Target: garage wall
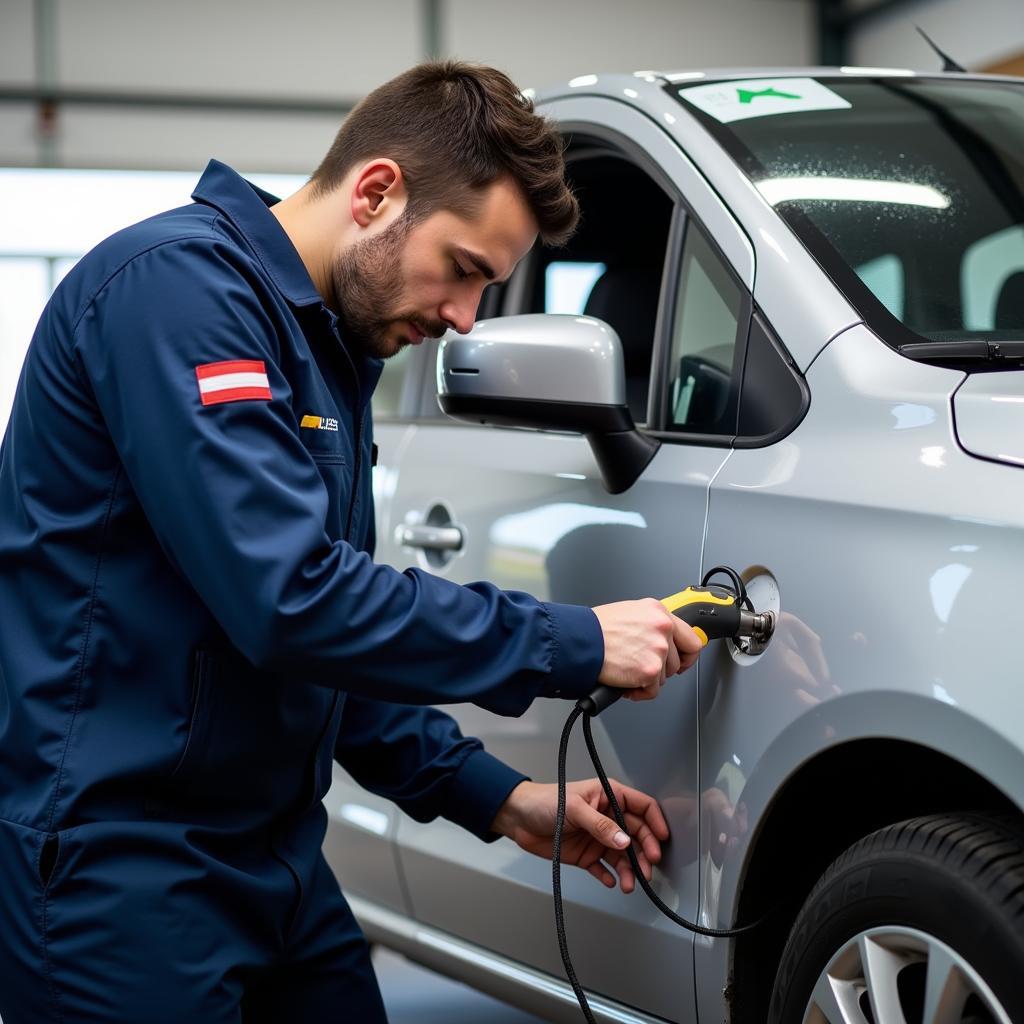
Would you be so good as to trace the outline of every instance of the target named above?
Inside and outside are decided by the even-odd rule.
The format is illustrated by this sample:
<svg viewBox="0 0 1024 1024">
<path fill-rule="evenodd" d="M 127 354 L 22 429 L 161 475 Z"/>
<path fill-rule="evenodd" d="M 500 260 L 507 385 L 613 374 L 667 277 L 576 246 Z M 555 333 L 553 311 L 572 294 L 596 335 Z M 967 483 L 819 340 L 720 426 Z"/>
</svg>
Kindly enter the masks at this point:
<svg viewBox="0 0 1024 1024">
<path fill-rule="evenodd" d="M 343 106 L 422 58 L 426 51 L 426 0 L 376 0 L 371 4 L 322 0 L 177 0 L 0 0 L 0 86 L 34 86 L 46 81 L 66 89 L 322 101 Z M 594 71 L 748 64 L 808 64 L 815 56 L 813 0 L 642 0 L 631 5 L 608 0 L 437 0 L 443 53 L 493 63 L 509 71 L 520 84 L 537 86 Z M 311 170 L 331 140 L 341 115 L 202 112 L 140 108 L 63 106 L 50 130 L 41 129 L 34 104 L 0 103 L 0 166 L 48 165 L 84 167 L 194 169 L 213 155 L 244 168 L 301 173 Z"/>
<path fill-rule="evenodd" d="M 653 68 L 665 70 L 742 65 L 806 65 L 814 61 L 816 46 L 814 4 L 806 0 L 643 0 L 629 5 L 621 0 L 529 0 L 515 5 L 516 16 L 510 16 L 511 5 L 497 0 L 447 0 L 445 7 L 446 34 L 452 53 L 490 61 L 509 70 L 524 85 L 539 86 L 552 81 L 600 71 L 630 71 Z"/>
<path fill-rule="evenodd" d="M 853 31 L 850 42 L 851 63 L 937 70 L 942 64 L 913 27 L 918 24 L 931 36 L 939 47 L 969 70 L 981 70 L 1024 51 L 1024 0 L 909 0 L 895 8 L 874 16 Z"/>
<path fill-rule="evenodd" d="M 817 57 L 816 0 L 641 0 L 628 6 L 620 0 L 376 0 L 371 4 L 339 0 L 177 0 L 0 0 L 0 88 L 52 83 L 59 88 L 317 101 L 337 105 L 338 113 L 240 113 L 65 105 L 52 125 L 41 124 L 35 104 L 0 102 L 0 166 L 57 166 L 196 169 L 212 154 L 248 169 L 308 173 L 330 141 L 346 104 L 356 101 L 372 87 L 422 58 L 427 49 L 427 10 L 437 9 L 442 52 L 503 66 L 520 84 L 537 86 L 598 70 L 815 64 Z M 986 68 L 1024 53 L 1024 1 L 1012 0 L 905 0 L 860 24 L 851 32 L 849 60 L 856 63 L 936 68 L 936 58 L 912 29 L 918 22 L 968 68 Z M 846 0 L 850 8 L 875 6 L 879 0 Z"/>
</svg>

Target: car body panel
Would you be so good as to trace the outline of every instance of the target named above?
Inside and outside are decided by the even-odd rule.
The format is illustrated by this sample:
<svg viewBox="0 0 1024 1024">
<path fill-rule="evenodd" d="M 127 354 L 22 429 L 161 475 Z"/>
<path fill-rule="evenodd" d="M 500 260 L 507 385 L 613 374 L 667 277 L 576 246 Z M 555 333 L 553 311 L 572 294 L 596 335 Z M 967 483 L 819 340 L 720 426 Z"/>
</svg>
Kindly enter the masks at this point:
<svg viewBox="0 0 1024 1024">
<path fill-rule="evenodd" d="M 963 449 L 970 454 L 1015 465 L 1024 465 L 1024 443 L 1021 430 L 1024 399 L 1024 376 L 1017 370 L 972 375 L 966 379 L 956 392 L 953 401 L 953 411 L 957 438 Z"/>
<path fill-rule="evenodd" d="M 523 430 L 465 427 L 441 421 L 435 426 L 420 425 L 405 451 L 393 505 L 394 525 L 417 522 L 427 508 L 443 501 L 466 532 L 465 547 L 441 572 L 460 583 L 486 577 L 508 589 L 526 590 L 543 599 L 593 605 L 631 597 L 673 593 L 698 573 L 708 485 L 727 454 L 725 449 L 663 446 L 637 484 L 624 495 L 610 496 L 602 485 L 585 439 Z M 463 831 L 444 822 L 423 826 L 403 817 L 395 837 L 416 920 L 472 941 L 486 949 L 557 974 L 561 967 L 550 916 L 550 866 L 505 842 L 486 846 L 467 842 Z M 692 1002 L 692 975 L 678 966 L 689 961 L 689 937 L 659 915 L 643 899 L 605 890 L 583 872 L 566 870 L 563 883 L 576 967 L 584 983 L 598 992 L 671 1019 Z M 696 791 L 696 743 L 677 750 L 679 734 L 696 736 L 696 689 L 681 685 L 650 708 L 626 703 L 603 716 L 594 729 L 612 776 L 658 795 Z M 568 707 L 557 701 L 539 701 L 520 719 L 503 719 L 468 706 L 449 707 L 466 733 L 481 737 L 490 751 L 538 781 L 554 781 L 554 756 Z M 691 804 L 679 800 L 667 809 L 675 837 L 658 882 L 665 898 L 683 914 L 697 913 L 697 833 Z M 606 970 L 606 936 L 611 929 L 637 956 L 637 970 L 612 975 Z M 593 775 L 584 750 L 576 744 L 569 759 L 569 776 L 579 778 Z M 398 565 L 420 555 L 389 546 L 380 556 Z M 665 537 L 678 538 L 678 547 L 665 548 Z M 670 777 L 659 765 L 673 763 Z"/>
<path fill-rule="evenodd" d="M 328 824 L 323 845 L 323 852 L 328 863 L 343 882 L 347 894 L 368 896 L 379 906 L 400 913 L 409 913 L 409 906 L 400 882 L 399 867 L 391 845 L 397 831 L 399 812 L 393 803 L 368 792 L 357 784 L 336 762 L 333 767 L 332 785 L 323 801 L 328 813 Z"/>
<path fill-rule="evenodd" d="M 349 902 L 368 939 L 403 954 L 416 962 L 484 991 L 499 999 L 553 1024 L 578 1024 L 581 1012 L 570 984 L 518 961 L 507 958 L 410 919 L 407 915 L 392 912 L 360 897 L 350 897 Z M 596 1024 L 666 1024 L 663 1019 L 591 994 L 588 1000 Z"/>
<path fill-rule="evenodd" d="M 955 443 L 950 400 L 965 376 L 958 371 L 915 363 L 898 355 L 861 325 L 833 340 L 806 376 L 813 396 L 807 417 L 787 439 L 767 448 L 734 451 L 711 488 L 706 561 L 726 561 L 741 571 L 769 571 L 777 579 L 782 616 L 771 646 L 751 664 L 737 665 L 724 644 L 706 654 L 700 665 L 701 792 L 723 785 L 745 809 L 749 829 L 718 871 L 702 847 L 702 916 L 709 921 L 734 922 L 740 885 L 758 829 L 791 775 L 806 761 L 844 743 L 867 738 L 894 738 L 951 756 L 1002 791 L 1017 806 L 1024 805 L 1024 724 L 1020 711 L 1017 667 L 1005 623 L 1019 586 L 1016 574 L 1006 570 L 1024 555 L 1024 478 L 1013 468 L 969 458 Z M 721 944 L 698 940 L 696 962 L 700 1006 L 707 1015 L 719 1012 L 727 966 Z M 840 800 L 855 780 L 822 778 L 821 800 Z M 814 808 L 808 808 L 808 830 L 813 830 Z"/>
</svg>

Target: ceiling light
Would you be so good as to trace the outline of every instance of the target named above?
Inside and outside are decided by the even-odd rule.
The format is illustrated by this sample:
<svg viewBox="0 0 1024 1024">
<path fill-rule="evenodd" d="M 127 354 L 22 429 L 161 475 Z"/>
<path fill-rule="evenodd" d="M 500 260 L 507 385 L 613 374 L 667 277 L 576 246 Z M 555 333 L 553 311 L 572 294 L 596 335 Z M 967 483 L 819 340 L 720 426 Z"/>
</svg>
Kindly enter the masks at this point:
<svg viewBox="0 0 1024 1024">
<path fill-rule="evenodd" d="M 914 76 L 915 72 L 910 69 L 878 67 L 844 66 L 839 69 L 843 74 L 854 75 L 885 76 Z"/>
</svg>

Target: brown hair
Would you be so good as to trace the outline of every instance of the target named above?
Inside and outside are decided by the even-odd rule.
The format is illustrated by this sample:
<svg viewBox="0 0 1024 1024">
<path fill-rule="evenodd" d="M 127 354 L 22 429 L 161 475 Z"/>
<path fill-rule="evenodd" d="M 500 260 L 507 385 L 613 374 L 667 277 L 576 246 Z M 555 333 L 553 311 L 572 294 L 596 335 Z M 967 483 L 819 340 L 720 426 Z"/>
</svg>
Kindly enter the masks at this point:
<svg viewBox="0 0 1024 1024">
<path fill-rule="evenodd" d="M 373 90 L 347 115 L 330 148 L 311 180 L 318 195 L 336 188 L 351 168 L 374 157 L 392 158 L 402 169 L 408 193 L 407 216 L 416 221 L 441 208 L 470 216 L 478 209 L 482 190 L 500 177 L 509 176 L 519 185 L 538 224 L 540 236 L 546 244 L 561 245 L 571 236 L 579 218 L 578 204 L 564 177 L 563 142 L 553 125 L 535 113 L 533 105 L 505 74 L 493 68 L 450 60 L 420 64 Z"/>
</svg>

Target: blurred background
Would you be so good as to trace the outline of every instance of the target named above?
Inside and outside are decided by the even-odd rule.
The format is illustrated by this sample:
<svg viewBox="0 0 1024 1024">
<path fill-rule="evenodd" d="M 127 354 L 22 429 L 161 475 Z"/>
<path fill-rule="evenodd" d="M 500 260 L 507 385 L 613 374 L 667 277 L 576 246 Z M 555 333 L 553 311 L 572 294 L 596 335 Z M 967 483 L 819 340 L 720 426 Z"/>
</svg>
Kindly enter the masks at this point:
<svg viewBox="0 0 1024 1024">
<path fill-rule="evenodd" d="M 492 64 L 508 72 L 522 88 L 536 88 L 593 72 L 851 64 L 936 69 L 939 61 L 913 28 L 919 25 L 968 69 L 1024 75 L 1024 2 L 1020 0 L 631 0 L 519 0 L 514 4 L 488 0 L 290 0 L 176 0 L 0 0 L 0 429 L 6 422 L 24 352 L 45 299 L 76 258 L 116 228 L 186 201 L 207 159 L 217 156 L 279 196 L 295 190 L 319 162 L 347 110 L 374 87 L 427 56 L 454 56 Z"/>
</svg>

